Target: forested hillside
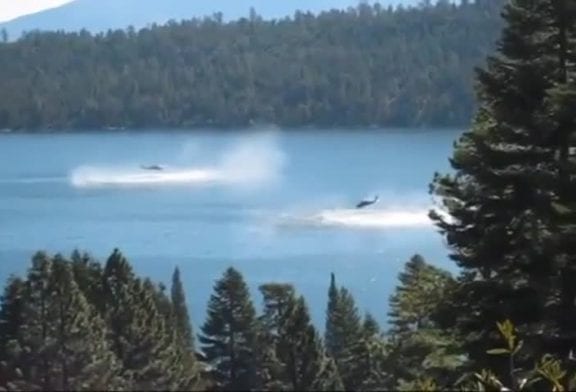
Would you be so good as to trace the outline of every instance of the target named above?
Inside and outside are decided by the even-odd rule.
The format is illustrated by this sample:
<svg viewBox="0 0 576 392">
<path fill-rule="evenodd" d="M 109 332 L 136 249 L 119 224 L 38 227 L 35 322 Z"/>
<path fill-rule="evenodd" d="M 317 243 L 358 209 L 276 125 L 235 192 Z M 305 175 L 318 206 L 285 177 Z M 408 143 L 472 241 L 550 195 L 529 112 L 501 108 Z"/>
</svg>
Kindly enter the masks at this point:
<svg viewBox="0 0 576 392">
<path fill-rule="evenodd" d="M 286 127 L 449 126 L 468 124 L 474 110 L 473 89 L 473 70 L 493 48 L 502 23 L 499 16 L 502 0 L 477 0 L 456 6 L 446 2 L 414 8 L 395 9 L 365 4 L 346 11 L 331 11 L 317 15 L 298 13 L 290 19 L 266 21 L 254 14 L 249 18 L 226 23 L 217 15 L 205 20 L 193 20 L 140 30 L 112 31 L 97 36 L 86 33 L 30 33 L 18 41 L 0 43 L 0 129 L 85 129 L 115 127 L 243 127 L 262 124 L 273 124 Z"/>
</svg>

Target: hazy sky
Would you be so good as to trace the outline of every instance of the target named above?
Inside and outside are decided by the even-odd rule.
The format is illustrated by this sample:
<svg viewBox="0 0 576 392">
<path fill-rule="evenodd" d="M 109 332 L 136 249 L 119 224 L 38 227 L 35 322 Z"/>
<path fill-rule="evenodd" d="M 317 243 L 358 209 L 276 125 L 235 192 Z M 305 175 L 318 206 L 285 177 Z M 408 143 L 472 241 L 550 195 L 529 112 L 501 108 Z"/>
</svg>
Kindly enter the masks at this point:
<svg viewBox="0 0 576 392">
<path fill-rule="evenodd" d="M 56 7 L 71 1 L 72 0 L 0 0 L 0 22 L 2 22 L 10 20 L 26 14 L 37 12 L 46 9 Z"/>
<path fill-rule="evenodd" d="M 0 0 L 0 23 L 28 14 L 59 6 L 74 0 Z M 405 0 L 384 0 L 380 3 L 386 4 L 390 3 L 394 4 L 401 3 L 408 3 L 411 1 Z M 141 0 L 144 1 L 151 1 L 149 0 Z M 276 1 L 278 0 L 271 0 Z"/>
</svg>

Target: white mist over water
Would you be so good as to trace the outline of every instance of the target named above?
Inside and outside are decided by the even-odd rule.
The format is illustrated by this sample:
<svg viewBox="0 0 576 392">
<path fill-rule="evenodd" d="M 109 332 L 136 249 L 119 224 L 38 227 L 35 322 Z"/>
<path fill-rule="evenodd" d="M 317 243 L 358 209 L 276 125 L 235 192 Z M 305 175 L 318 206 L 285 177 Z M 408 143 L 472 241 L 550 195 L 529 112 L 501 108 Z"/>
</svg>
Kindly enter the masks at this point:
<svg viewBox="0 0 576 392">
<path fill-rule="evenodd" d="M 285 227 L 315 227 L 319 228 L 326 227 L 354 229 L 380 229 L 403 228 L 413 228 L 432 227 L 432 222 L 428 216 L 429 209 L 421 207 L 395 209 L 391 208 L 385 209 L 368 209 L 364 210 L 352 209 L 326 209 L 306 214 L 284 214 L 279 221 L 279 225 Z"/>
<path fill-rule="evenodd" d="M 243 135 L 240 140 L 207 156 L 206 151 L 213 151 L 197 143 L 183 143 L 170 162 L 150 162 L 150 158 L 141 158 L 142 162 L 127 164 L 83 165 L 72 170 L 69 176 L 69 181 L 72 186 L 78 188 L 93 188 L 102 187 L 129 188 L 183 186 L 195 188 L 206 187 L 225 187 L 225 192 L 234 192 L 238 190 L 260 190 L 281 182 L 288 159 L 278 142 L 274 132 Z M 351 230 L 382 230 L 398 228 L 427 228 L 433 225 L 428 215 L 432 205 L 423 199 L 421 194 L 400 194 L 391 189 L 372 189 L 367 194 L 381 196 L 380 204 L 363 209 L 354 209 L 353 205 L 358 201 L 349 199 L 363 196 L 350 194 L 310 195 L 310 199 L 287 202 L 293 205 L 279 207 L 280 211 L 268 211 L 263 214 L 268 217 L 261 221 L 263 226 L 280 227 L 295 229 L 318 228 L 339 228 Z M 150 171 L 141 169 L 140 164 L 160 164 L 165 168 L 161 171 Z"/>
<path fill-rule="evenodd" d="M 244 187 L 257 187 L 263 185 L 269 185 L 281 179 L 282 171 L 285 164 L 285 156 L 279 147 L 273 134 L 246 135 L 242 141 L 236 144 L 220 153 L 216 164 L 203 166 L 185 167 L 179 167 L 161 163 L 165 170 L 159 171 L 147 171 L 142 169 L 139 164 L 96 165 L 84 165 L 76 168 L 70 173 L 69 180 L 72 185 L 79 188 L 100 187 L 154 187 L 180 185 L 207 186 L 222 185 Z M 190 146 L 182 146 L 186 151 L 190 152 Z"/>
</svg>

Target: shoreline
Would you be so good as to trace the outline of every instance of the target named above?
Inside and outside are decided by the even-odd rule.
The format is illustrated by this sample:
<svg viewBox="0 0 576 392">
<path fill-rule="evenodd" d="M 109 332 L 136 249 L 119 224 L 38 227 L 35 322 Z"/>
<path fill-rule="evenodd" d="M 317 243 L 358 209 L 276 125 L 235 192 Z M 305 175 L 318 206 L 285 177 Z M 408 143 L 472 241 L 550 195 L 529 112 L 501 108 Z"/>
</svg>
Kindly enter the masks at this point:
<svg viewBox="0 0 576 392">
<path fill-rule="evenodd" d="M 113 129 L 101 128 L 82 128 L 60 129 L 36 129 L 0 130 L 0 137 L 4 136 L 19 135 L 45 135 L 118 134 L 152 134 L 163 133 L 167 134 L 206 133 L 221 134 L 263 132 L 302 133 L 310 132 L 313 133 L 362 133 L 383 132 L 392 134 L 408 132 L 413 133 L 431 133 L 440 132 L 459 131 L 463 132 L 469 129 L 471 125 L 447 126 L 392 126 L 370 127 L 320 127 L 316 128 L 311 126 L 303 127 L 282 127 L 271 125 L 270 126 L 250 127 L 241 127 L 243 126 L 220 128 L 200 127 L 188 128 L 180 127 L 176 128 L 170 127 L 129 128 L 131 127 Z"/>
</svg>

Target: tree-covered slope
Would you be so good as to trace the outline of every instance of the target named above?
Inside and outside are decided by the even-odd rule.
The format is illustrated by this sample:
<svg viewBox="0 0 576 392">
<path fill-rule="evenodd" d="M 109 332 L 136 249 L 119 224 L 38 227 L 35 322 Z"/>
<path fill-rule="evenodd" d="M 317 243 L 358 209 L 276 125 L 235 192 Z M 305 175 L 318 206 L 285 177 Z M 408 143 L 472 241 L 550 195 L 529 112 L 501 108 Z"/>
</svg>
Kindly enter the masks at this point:
<svg viewBox="0 0 576 392">
<path fill-rule="evenodd" d="M 264 123 L 288 127 L 451 126 L 467 124 L 473 112 L 473 69 L 493 47 L 501 25 L 499 14 L 501 1 L 480 0 L 456 6 L 445 3 L 417 8 L 395 9 L 364 5 L 345 11 L 332 11 L 317 15 L 299 13 L 293 18 L 276 21 L 265 21 L 255 15 L 248 19 L 225 23 L 218 16 L 203 20 L 194 20 L 141 30 L 115 31 L 99 35 L 86 33 L 31 33 L 16 42 L 0 44 L 0 129 L 139 127 L 241 127 Z"/>
</svg>

